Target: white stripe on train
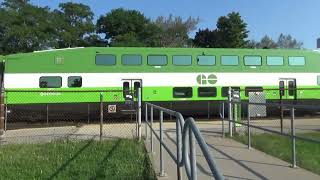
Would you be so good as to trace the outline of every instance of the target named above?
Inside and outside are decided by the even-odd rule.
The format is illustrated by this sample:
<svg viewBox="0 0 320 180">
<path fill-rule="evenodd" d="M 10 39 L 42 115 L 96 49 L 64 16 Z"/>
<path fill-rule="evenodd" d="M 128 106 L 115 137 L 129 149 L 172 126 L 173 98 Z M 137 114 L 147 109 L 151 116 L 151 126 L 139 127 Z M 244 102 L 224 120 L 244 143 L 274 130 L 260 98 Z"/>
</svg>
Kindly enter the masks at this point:
<svg viewBox="0 0 320 180">
<path fill-rule="evenodd" d="M 143 86 L 154 86 L 158 87 L 171 86 L 198 86 L 197 77 L 198 75 L 203 74 L 206 76 L 213 74 L 217 75 L 217 83 L 213 86 L 267 86 L 278 85 L 279 78 L 295 78 L 297 82 L 297 85 L 304 86 L 317 86 L 317 77 L 320 73 L 19 73 L 8 73 L 4 75 L 4 88 L 39 88 L 39 78 L 42 76 L 61 76 L 63 80 L 62 87 L 67 87 L 68 81 L 67 83 L 68 76 L 81 76 L 83 87 L 122 87 L 122 79 L 143 79 Z M 210 84 L 202 85 L 203 86 L 210 86 Z"/>
</svg>

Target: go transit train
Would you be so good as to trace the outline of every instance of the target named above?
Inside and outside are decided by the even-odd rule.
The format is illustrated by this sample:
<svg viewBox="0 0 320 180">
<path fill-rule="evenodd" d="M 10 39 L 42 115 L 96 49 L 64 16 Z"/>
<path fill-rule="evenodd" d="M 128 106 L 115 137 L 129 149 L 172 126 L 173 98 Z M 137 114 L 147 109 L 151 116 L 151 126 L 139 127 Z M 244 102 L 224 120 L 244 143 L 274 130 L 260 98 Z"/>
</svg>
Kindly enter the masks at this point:
<svg viewBox="0 0 320 180">
<path fill-rule="evenodd" d="M 99 97 L 88 91 L 101 90 L 130 90 L 142 87 L 142 100 L 155 103 L 181 111 L 187 114 L 205 113 L 218 102 L 227 99 L 228 93 L 228 87 L 241 90 L 241 99 L 247 99 L 249 91 L 265 91 L 267 100 L 279 100 L 280 96 L 283 100 L 314 101 L 320 100 L 320 91 L 311 90 L 320 87 L 320 52 L 309 50 L 252 49 L 221 49 L 199 48 L 136 48 L 114 47 L 90 47 L 86 48 L 72 48 L 17 54 L 0 57 L 2 61 L 2 85 L 6 91 L 6 104 L 13 106 L 30 106 L 40 104 L 60 104 L 99 103 Z M 125 100 L 126 93 L 116 92 L 110 92 L 104 95 L 104 101 L 121 106 Z M 18 90 L 50 90 L 50 93 L 38 92 L 23 93 Z M 76 93 L 53 92 L 62 90 L 83 91 L 83 94 Z M 265 89 L 275 89 L 266 91 Z"/>
</svg>

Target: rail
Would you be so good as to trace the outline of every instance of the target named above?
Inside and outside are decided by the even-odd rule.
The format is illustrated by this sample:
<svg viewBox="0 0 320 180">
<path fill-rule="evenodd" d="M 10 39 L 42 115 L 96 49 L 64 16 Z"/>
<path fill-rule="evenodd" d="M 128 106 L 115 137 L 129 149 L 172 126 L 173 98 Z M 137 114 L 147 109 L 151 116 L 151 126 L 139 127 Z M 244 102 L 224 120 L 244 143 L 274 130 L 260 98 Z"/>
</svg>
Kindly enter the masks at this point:
<svg viewBox="0 0 320 180">
<path fill-rule="evenodd" d="M 234 132 L 236 132 L 235 124 L 243 125 L 247 127 L 247 142 L 248 149 L 251 149 L 252 139 L 252 133 L 251 129 L 253 128 L 264 131 L 269 133 L 273 133 L 282 136 L 291 138 L 291 159 L 292 167 L 296 167 L 296 139 L 301 140 L 313 143 L 320 144 L 319 140 L 309 138 L 296 135 L 296 131 L 295 118 L 296 108 L 303 108 L 315 110 L 315 109 L 320 110 L 320 107 L 315 107 L 311 105 L 293 104 L 270 103 L 260 103 L 242 102 L 244 101 L 239 102 L 235 102 L 229 99 L 227 102 L 220 102 L 220 116 L 222 123 L 222 137 L 225 137 L 226 132 L 225 131 L 225 121 L 229 122 L 228 123 L 229 128 L 229 136 L 232 137 Z M 290 130 L 288 133 L 284 133 L 282 129 L 280 132 L 276 130 L 266 128 L 255 125 L 253 125 L 251 121 L 250 110 L 249 105 L 262 106 L 285 107 L 290 110 Z M 238 104 L 247 106 L 247 122 L 243 122 L 234 120 L 232 112 L 233 112 L 233 106 Z M 227 109 L 229 113 L 228 118 L 225 118 L 225 103 L 229 104 Z M 281 127 L 282 128 L 282 124 Z"/>
<path fill-rule="evenodd" d="M 177 165 L 177 179 L 182 179 L 182 168 L 184 165 L 188 179 L 196 180 L 197 178 L 196 151 L 195 140 L 197 141 L 203 154 L 215 179 L 223 180 L 224 178 L 221 173 L 208 149 L 207 145 L 198 128 L 193 118 L 189 118 L 185 121 L 181 113 L 168 109 L 149 103 L 145 103 L 145 130 L 146 140 L 148 140 L 148 126 L 150 130 L 150 148 L 152 153 L 154 150 L 153 139 L 153 135 L 159 140 L 160 148 L 160 176 L 165 176 L 164 165 L 163 153 L 163 149 L 165 149 L 171 158 Z M 175 156 L 173 151 L 171 151 L 167 144 L 163 140 L 163 113 L 165 113 L 176 118 L 176 143 L 175 141 L 177 147 Z M 158 135 L 153 127 L 154 114 L 154 110 L 159 110 L 159 124 L 160 126 Z M 148 116 L 148 107 L 150 107 L 150 121 L 149 123 Z"/>
</svg>

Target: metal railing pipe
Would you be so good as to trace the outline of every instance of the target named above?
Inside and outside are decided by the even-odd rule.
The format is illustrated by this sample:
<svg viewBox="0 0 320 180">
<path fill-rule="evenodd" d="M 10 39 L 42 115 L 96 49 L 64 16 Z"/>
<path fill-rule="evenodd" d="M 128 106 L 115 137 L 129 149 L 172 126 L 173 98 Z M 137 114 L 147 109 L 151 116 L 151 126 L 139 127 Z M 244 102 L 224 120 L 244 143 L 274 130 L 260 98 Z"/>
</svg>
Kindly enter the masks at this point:
<svg viewBox="0 0 320 180">
<path fill-rule="evenodd" d="M 160 177 L 164 177 L 165 175 L 163 164 L 164 163 L 163 154 L 163 143 L 162 145 L 163 139 L 163 112 L 164 111 L 160 110 L 160 122 L 159 120 L 160 126 L 160 143 L 161 141 L 160 146 Z"/>
<path fill-rule="evenodd" d="M 295 131 L 295 122 L 294 124 L 295 116 L 295 110 L 293 106 L 291 109 L 291 139 L 292 143 L 291 141 L 292 145 L 292 167 L 295 168 L 296 166 L 296 146 Z"/>
</svg>

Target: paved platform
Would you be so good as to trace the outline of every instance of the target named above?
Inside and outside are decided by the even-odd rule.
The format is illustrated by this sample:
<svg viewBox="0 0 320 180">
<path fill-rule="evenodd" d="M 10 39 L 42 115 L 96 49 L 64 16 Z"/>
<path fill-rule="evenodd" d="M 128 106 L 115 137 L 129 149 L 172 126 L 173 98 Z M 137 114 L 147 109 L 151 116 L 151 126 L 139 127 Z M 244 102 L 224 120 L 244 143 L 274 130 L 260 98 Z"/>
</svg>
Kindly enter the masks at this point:
<svg viewBox="0 0 320 180">
<path fill-rule="evenodd" d="M 212 153 L 226 180 L 227 179 L 244 179 L 248 180 L 269 179 L 277 179 L 281 180 L 286 179 L 298 179 L 319 180 L 320 176 L 300 168 L 291 168 L 291 164 L 257 150 L 251 149 L 249 150 L 246 145 L 240 143 L 228 138 L 221 138 L 221 134 L 213 132 L 219 127 L 208 130 L 208 125 L 201 124 L 200 126 L 204 127 L 203 134 L 206 141 L 208 143 L 209 149 Z M 214 179 L 198 146 L 197 151 L 197 165 L 198 179 L 204 180 L 207 179 Z M 164 158 L 166 177 L 159 177 L 160 180 L 173 179 L 177 179 L 176 173 L 177 171 L 176 165 L 164 149 Z M 174 123 L 165 125 L 166 130 L 164 138 L 173 152 L 176 152 Z M 159 143 L 154 136 L 155 143 L 154 146 L 154 153 L 150 153 L 156 172 L 159 173 L 160 160 L 159 157 Z M 150 150 L 150 141 L 146 141 L 146 147 L 149 152 Z M 183 170 L 183 179 L 188 179 L 183 168 Z"/>
</svg>

